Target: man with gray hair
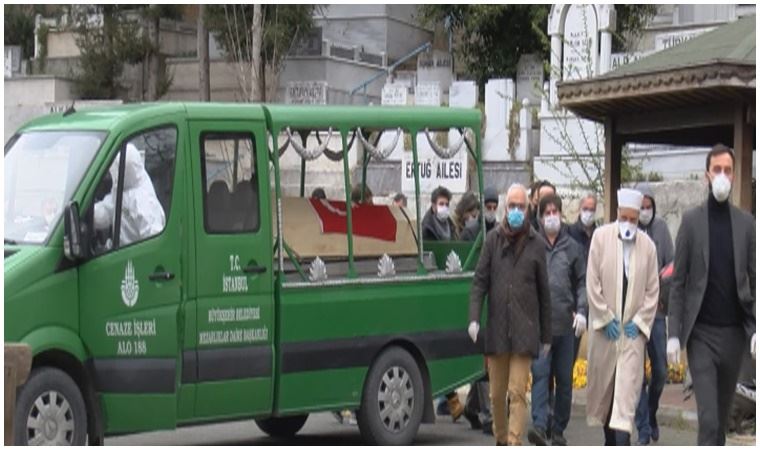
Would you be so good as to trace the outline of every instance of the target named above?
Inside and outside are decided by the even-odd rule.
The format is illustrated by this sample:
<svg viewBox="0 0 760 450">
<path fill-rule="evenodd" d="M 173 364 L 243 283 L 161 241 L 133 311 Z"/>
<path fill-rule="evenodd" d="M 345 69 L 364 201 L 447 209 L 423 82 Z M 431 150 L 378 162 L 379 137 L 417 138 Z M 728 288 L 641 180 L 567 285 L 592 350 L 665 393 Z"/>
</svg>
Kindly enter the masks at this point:
<svg viewBox="0 0 760 450">
<path fill-rule="evenodd" d="M 507 218 L 486 236 L 474 275 L 470 299 L 468 332 L 473 342 L 477 341 L 482 307 L 487 294 L 487 324 L 484 335 L 489 378 L 493 421 L 493 430 L 497 443 L 503 445 L 521 445 L 526 416 L 526 393 L 528 377 L 532 360 L 541 353 L 548 354 L 552 337 L 551 320 L 551 303 L 545 252 L 545 241 L 531 226 L 526 214 L 529 200 L 527 191 L 523 185 L 515 184 L 510 187 L 506 197 Z M 509 396 L 509 416 L 505 415 L 507 408 L 507 392 Z"/>
</svg>

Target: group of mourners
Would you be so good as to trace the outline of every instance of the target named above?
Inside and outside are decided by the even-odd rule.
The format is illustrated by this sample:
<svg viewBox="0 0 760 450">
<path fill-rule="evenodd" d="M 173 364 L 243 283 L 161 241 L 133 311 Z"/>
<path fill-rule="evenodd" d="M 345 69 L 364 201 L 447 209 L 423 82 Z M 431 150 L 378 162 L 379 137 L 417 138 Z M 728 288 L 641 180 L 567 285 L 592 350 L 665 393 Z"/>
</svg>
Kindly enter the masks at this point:
<svg viewBox="0 0 760 450">
<path fill-rule="evenodd" d="M 597 200 L 592 194 L 582 198 L 577 222 L 567 225 L 562 218 L 562 201 L 549 181 L 537 182 L 530 188 L 514 183 L 504 195 L 504 218 L 498 220 L 499 193 L 493 188 L 485 189 L 483 201 L 486 233 L 471 287 L 468 333 L 473 342 L 483 341 L 487 376 L 473 384 L 463 406 L 454 391 L 439 401 L 438 412 L 450 414 L 455 421 L 464 415 L 474 427 L 494 434 L 497 445 L 521 445 L 526 426 L 528 380 L 531 373 L 531 426 L 526 436 L 535 445 L 568 445 L 564 433 L 571 417 L 573 370 L 581 336 L 587 332 L 587 424 L 603 428 L 604 445 L 630 445 L 634 426 L 640 446 L 659 441 L 658 405 L 667 377 L 668 363 L 678 364 L 685 349 L 698 409 L 698 445 L 724 445 L 728 415 L 744 352 L 755 356 L 755 217 L 730 203 L 735 157 L 732 150 L 718 143 L 707 155 L 705 175 L 710 189 L 707 200 L 684 213 L 674 246 L 666 222 L 658 216 L 654 195 L 646 188 L 617 190 L 617 220 L 602 226 L 595 221 Z M 474 240 L 480 231 L 480 201 L 472 192 L 464 195 L 450 214 L 451 193 L 441 186 L 432 193 L 430 207 L 422 221 L 423 240 Z M 652 377 L 645 378 L 645 358 L 648 353 Z M 486 321 L 480 324 L 484 308 Z"/>
</svg>

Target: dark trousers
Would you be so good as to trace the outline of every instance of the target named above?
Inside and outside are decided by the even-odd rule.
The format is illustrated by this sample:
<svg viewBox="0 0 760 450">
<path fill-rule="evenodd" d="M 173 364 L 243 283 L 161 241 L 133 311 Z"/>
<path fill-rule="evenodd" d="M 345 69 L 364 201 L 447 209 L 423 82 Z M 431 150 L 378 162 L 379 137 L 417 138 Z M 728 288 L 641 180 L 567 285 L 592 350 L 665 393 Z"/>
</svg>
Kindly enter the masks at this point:
<svg viewBox="0 0 760 450">
<path fill-rule="evenodd" d="M 541 355 L 533 361 L 532 366 L 531 413 L 534 427 L 541 428 L 554 434 L 562 434 L 566 428 L 569 421 L 572 404 L 572 378 L 574 333 L 566 335 L 553 337 L 550 353 L 545 357 Z M 549 418 L 551 406 L 551 396 L 550 381 L 553 377 L 554 383 L 554 395 L 553 416 L 551 425 L 552 429 L 549 429 Z"/>
<path fill-rule="evenodd" d="M 652 435 L 652 430 L 657 428 L 656 414 L 659 406 L 659 401 L 667 378 L 666 329 L 665 317 L 657 317 L 654 322 L 647 345 L 647 349 L 651 366 L 651 379 L 648 385 L 645 378 L 635 418 L 639 441 L 648 441 Z"/>
<path fill-rule="evenodd" d="M 741 326 L 718 327 L 697 322 L 687 344 L 688 359 L 698 411 L 698 445 L 725 445 L 725 438 L 727 418 L 735 390 L 743 355 L 748 344 L 746 334 Z"/>
</svg>

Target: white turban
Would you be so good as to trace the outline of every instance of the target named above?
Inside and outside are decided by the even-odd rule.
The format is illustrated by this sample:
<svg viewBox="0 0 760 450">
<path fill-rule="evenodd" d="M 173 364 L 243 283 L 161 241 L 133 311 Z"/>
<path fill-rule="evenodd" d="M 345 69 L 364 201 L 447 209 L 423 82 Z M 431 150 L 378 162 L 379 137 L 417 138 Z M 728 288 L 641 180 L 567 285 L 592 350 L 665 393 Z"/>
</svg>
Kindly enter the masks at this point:
<svg viewBox="0 0 760 450">
<path fill-rule="evenodd" d="M 643 195 L 639 191 L 631 189 L 624 188 L 617 191 L 618 208 L 628 208 L 638 210 L 640 210 L 642 205 Z"/>
</svg>

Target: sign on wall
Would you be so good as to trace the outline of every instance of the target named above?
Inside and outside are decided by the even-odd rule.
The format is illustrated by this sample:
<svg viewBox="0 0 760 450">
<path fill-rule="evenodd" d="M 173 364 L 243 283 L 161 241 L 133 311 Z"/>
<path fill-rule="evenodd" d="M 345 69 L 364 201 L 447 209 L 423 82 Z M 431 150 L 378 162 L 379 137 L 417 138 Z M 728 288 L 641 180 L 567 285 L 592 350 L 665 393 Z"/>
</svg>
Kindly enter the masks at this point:
<svg viewBox="0 0 760 450">
<path fill-rule="evenodd" d="M 291 104 L 322 105 L 327 104 L 327 81 L 307 81 L 305 82 L 290 82 L 287 84 L 286 103 Z"/>
</svg>

